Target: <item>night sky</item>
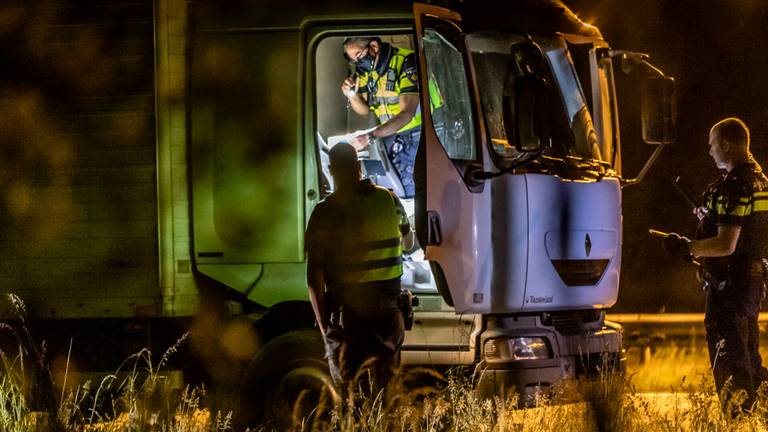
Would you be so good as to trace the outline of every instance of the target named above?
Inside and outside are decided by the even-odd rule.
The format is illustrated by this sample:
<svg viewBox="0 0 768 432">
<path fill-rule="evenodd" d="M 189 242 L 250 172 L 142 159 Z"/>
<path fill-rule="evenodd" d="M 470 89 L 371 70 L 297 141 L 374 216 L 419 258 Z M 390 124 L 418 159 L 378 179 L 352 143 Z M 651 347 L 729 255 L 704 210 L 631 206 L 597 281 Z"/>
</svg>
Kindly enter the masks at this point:
<svg viewBox="0 0 768 432">
<path fill-rule="evenodd" d="M 696 282 L 692 266 L 667 256 L 658 241 L 647 236 L 647 227 L 693 236 L 696 221 L 689 208 L 672 186 L 671 180 L 679 175 L 692 191 L 698 194 L 719 175 L 707 153 L 708 129 L 718 120 L 731 116 L 741 117 L 751 129 L 753 153 L 760 164 L 768 169 L 768 20 L 768 3 L 754 0 L 689 0 L 599 1 L 575 0 L 566 2 L 583 20 L 599 27 L 613 48 L 648 53 L 655 65 L 676 78 L 678 103 L 678 138 L 675 144 L 665 149 L 643 183 L 624 189 L 624 237 L 622 274 L 619 300 L 614 310 L 624 312 L 703 311 L 703 296 Z M 628 177 L 636 175 L 653 149 L 640 140 L 638 81 L 617 74 L 623 151 L 624 175 Z"/>
</svg>

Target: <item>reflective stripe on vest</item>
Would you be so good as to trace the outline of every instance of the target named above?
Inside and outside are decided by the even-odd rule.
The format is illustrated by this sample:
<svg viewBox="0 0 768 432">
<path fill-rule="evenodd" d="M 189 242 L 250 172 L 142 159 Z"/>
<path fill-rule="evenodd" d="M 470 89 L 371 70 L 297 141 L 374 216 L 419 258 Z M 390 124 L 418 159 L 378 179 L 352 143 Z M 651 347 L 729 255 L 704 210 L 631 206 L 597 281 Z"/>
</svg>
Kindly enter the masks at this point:
<svg viewBox="0 0 768 432">
<path fill-rule="evenodd" d="M 400 94 L 400 75 L 406 56 L 414 52 L 413 51 L 402 49 L 397 49 L 390 59 L 387 70 L 381 77 L 374 73 L 369 73 L 368 79 L 375 78 L 377 82 L 375 93 L 369 95 L 369 102 L 370 110 L 374 112 L 381 125 L 400 113 L 400 106 L 399 102 Z M 421 126 L 422 121 L 420 109 L 408 123 L 401 128 L 398 133 L 406 131 Z M 393 90 L 387 90 L 387 85 L 390 78 L 394 81 L 390 86 Z M 389 71 L 395 71 L 394 77 L 390 76 Z"/>
<path fill-rule="evenodd" d="M 743 197 L 739 199 L 737 203 L 733 203 L 729 206 L 726 206 L 726 201 L 724 197 L 718 197 L 716 209 L 718 215 L 725 215 L 739 217 L 743 217 L 748 216 L 755 212 L 763 212 L 768 211 L 768 192 L 754 192 L 751 197 Z"/>
<path fill-rule="evenodd" d="M 333 281 L 346 284 L 391 280 L 402 276 L 402 255 L 401 236 L 399 228 L 400 220 L 391 194 L 383 188 L 375 187 L 370 193 L 352 194 L 345 198 L 346 202 L 338 201 L 343 209 L 346 221 L 344 231 L 339 233 L 338 249 L 327 252 L 331 255 L 332 269 L 331 273 Z"/>
</svg>

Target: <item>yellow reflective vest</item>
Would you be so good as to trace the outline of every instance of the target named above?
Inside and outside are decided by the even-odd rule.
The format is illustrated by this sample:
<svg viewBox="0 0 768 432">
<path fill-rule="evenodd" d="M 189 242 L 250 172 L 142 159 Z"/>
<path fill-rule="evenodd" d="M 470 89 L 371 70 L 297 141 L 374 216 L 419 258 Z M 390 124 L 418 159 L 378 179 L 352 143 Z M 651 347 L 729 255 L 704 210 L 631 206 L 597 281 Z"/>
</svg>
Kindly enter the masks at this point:
<svg viewBox="0 0 768 432">
<path fill-rule="evenodd" d="M 382 125 L 400 113 L 400 94 L 419 94 L 414 51 L 394 47 L 388 44 L 382 44 L 381 56 L 388 61 L 386 68 L 377 68 L 372 71 L 358 74 L 358 93 L 367 94 L 369 108 L 377 117 Z M 410 121 L 397 132 L 403 132 L 421 126 L 421 113 L 420 108 Z"/>
<path fill-rule="evenodd" d="M 400 226 L 401 221 L 393 196 L 389 191 L 368 182 L 365 186 L 350 193 L 340 194 L 334 193 L 327 199 L 340 208 L 343 222 L 340 232 L 335 233 L 336 242 L 327 252 L 329 256 L 329 282 L 346 285 L 395 279 L 402 277 L 402 252 Z"/>
<path fill-rule="evenodd" d="M 382 56 L 388 59 L 387 67 L 383 69 L 379 67 L 370 72 L 358 73 L 358 93 L 367 94 L 369 108 L 377 117 L 381 125 L 400 113 L 400 95 L 407 94 L 419 94 L 418 79 L 416 71 L 416 59 L 414 51 L 395 47 L 385 43 L 382 46 Z M 444 99 L 435 81 L 430 76 L 429 85 L 430 107 L 432 111 L 444 105 Z M 412 120 L 401 128 L 398 133 L 405 132 L 421 126 L 422 121 L 420 105 Z"/>
</svg>

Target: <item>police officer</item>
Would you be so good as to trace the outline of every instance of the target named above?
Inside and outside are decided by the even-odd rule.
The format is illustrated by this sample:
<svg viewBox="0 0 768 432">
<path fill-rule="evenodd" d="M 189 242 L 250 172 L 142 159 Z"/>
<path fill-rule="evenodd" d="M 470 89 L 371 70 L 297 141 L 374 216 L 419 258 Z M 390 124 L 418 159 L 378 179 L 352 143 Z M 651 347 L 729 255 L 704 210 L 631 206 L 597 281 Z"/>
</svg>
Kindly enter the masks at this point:
<svg viewBox="0 0 768 432">
<path fill-rule="evenodd" d="M 387 383 L 399 361 L 399 353 L 404 337 L 404 321 L 397 302 L 401 291 L 402 249 L 412 247 L 414 239 L 407 216 L 399 199 L 386 189 L 376 186 L 367 179 L 361 181 L 361 169 L 356 150 L 350 144 L 340 143 L 330 150 L 330 171 L 337 189 L 316 206 L 310 218 L 306 233 L 307 279 L 309 293 L 318 325 L 324 337 L 331 374 L 337 385 L 351 381 L 362 364 L 372 357 L 375 381 L 381 388 Z"/>
<path fill-rule="evenodd" d="M 755 392 L 767 376 L 758 351 L 758 316 L 765 274 L 764 258 L 768 257 L 768 179 L 749 151 L 749 129 L 739 118 L 727 118 L 715 124 L 709 133 L 709 153 L 718 168 L 727 172 L 710 186 L 705 194 L 705 205 L 693 210 L 700 220 L 695 241 L 674 234 L 665 240 L 665 248 L 671 253 L 682 256 L 702 257 L 700 275 L 707 291 L 705 322 L 710 360 L 718 393 L 724 409 L 734 409 L 728 402 L 732 392 L 745 389 L 747 397 L 741 408 L 749 409 L 754 399 Z"/>
<path fill-rule="evenodd" d="M 346 78 L 341 85 L 342 93 L 347 97 L 353 110 L 359 115 L 367 117 L 370 111 L 374 112 L 380 123 L 378 127 L 368 134 L 357 137 L 351 144 L 358 150 L 364 150 L 374 138 L 383 139 L 389 159 L 396 169 L 404 189 L 405 198 L 413 197 L 415 193 L 415 185 L 413 179 L 414 163 L 421 133 L 421 114 L 419 104 L 419 91 L 416 70 L 416 58 L 413 51 L 395 47 L 375 37 L 351 37 L 344 40 L 343 45 L 345 56 L 357 66 L 355 76 Z"/>
</svg>

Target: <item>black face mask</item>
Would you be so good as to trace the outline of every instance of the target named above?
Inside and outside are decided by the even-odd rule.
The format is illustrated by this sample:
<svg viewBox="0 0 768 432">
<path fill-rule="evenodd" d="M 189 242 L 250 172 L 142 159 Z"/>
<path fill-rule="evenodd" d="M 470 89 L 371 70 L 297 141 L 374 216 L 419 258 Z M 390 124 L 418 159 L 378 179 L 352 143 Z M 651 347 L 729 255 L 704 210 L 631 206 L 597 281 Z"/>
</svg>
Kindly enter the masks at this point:
<svg viewBox="0 0 768 432">
<path fill-rule="evenodd" d="M 372 71 L 374 67 L 375 59 L 375 55 L 373 55 L 371 51 L 369 45 L 366 55 L 354 62 L 357 68 L 366 71 Z"/>
</svg>

